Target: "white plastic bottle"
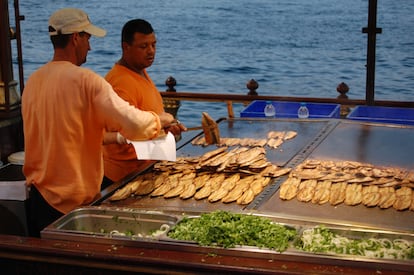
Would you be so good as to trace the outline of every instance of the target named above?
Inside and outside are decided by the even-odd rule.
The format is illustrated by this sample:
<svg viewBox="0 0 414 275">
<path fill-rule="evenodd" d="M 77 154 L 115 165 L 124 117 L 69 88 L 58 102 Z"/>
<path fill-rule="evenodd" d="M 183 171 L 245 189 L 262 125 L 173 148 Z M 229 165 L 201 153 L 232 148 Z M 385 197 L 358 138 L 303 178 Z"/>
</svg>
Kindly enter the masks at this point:
<svg viewBox="0 0 414 275">
<path fill-rule="evenodd" d="M 270 118 L 274 118 L 276 114 L 276 112 L 275 108 L 272 103 L 271 101 L 267 101 L 264 110 L 265 117 Z"/>
<path fill-rule="evenodd" d="M 300 105 L 299 109 L 298 110 L 298 118 L 308 118 L 309 116 L 309 111 L 306 105 L 306 103 L 302 102 Z"/>
</svg>

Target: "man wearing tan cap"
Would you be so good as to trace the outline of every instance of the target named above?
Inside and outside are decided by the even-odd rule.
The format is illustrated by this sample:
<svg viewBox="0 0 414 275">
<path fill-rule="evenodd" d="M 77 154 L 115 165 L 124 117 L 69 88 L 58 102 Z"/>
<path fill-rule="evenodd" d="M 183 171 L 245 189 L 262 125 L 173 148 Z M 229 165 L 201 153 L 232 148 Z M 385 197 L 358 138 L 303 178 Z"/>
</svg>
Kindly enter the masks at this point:
<svg viewBox="0 0 414 275">
<path fill-rule="evenodd" d="M 22 97 L 22 113 L 24 130 L 25 150 L 24 172 L 27 184 L 30 188 L 30 215 L 31 235 L 38 236 L 42 229 L 63 215 L 80 206 L 89 204 L 99 196 L 103 172 L 102 146 L 103 142 L 116 142 L 117 133 L 104 137 L 104 128 L 115 129 L 126 138 L 130 140 L 141 140 L 155 138 L 174 121 L 173 115 L 165 113 L 158 115 L 152 112 L 142 111 L 130 105 L 118 96 L 103 78 L 91 70 L 79 66 L 85 62 L 90 47 L 89 40 L 91 36 L 104 37 L 106 31 L 92 24 L 86 13 L 79 9 L 65 8 L 52 14 L 49 20 L 49 34 L 54 50 L 53 59 L 41 67 L 28 78 Z"/>
</svg>

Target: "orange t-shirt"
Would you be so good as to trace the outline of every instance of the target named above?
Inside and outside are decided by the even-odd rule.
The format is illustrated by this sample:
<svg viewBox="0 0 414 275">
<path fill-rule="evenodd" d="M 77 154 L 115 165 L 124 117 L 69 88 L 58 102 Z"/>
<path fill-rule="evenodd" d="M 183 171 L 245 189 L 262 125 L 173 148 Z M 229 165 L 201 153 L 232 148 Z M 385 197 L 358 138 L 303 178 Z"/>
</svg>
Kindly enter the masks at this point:
<svg viewBox="0 0 414 275">
<path fill-rule="evenodd" d="M 28 185 L 35 185 L 47 202 L 56 209 L 65 214 L 77 207 L 91 203 L 99 193 L 103 175 L 102 145 L 105 129 L 109 128 L 117 130 L 127 138 L 132 140 L 149 139 L 156 137 L 161 132 L 161 125 L 158 116 L 153 112 L 144 112 L 132 106 L 120 98 L 113 90 L 110 84 L 97 74 L 88 69 L 80 67 L 66 61 L 54 61 L 46 64 L 30 76 L 26 84 L 22 97 L 22 114 L 24 130 L 25 152 L 25 160 L 23 170 Z"/>
<path fill-rule="evenodd" d="M 133 106 L 145 111 L 152 111 L 160 115 L 164 110 L 162 98 L 157 88 L 145 70 L 143 70 L 145 77 L 119 64 L 115 64 L 105 77 L 119 96 L 128 102 Z M 105 176 L 113 181 L 117 181 L 134 172 L 142 169 L 152 161 L 137 160 L 137 155 L 140 152 L 136 152 L 132 144 L 109 144 L 103 146 L 104 158 L 104 166 Z M 113 131 L 113 129 L 108 129 L 108 131 Z"/>
</svg>

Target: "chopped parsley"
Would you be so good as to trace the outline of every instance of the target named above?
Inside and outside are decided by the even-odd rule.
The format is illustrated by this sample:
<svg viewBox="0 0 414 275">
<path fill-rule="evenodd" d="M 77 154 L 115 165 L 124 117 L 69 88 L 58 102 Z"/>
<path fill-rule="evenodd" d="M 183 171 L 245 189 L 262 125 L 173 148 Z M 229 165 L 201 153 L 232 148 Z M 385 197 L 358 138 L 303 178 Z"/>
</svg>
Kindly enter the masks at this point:
<svg viewBox="0 0 414 275">
<path fill-rule="evenodd" d="M 286 250 L 289 246 L 289 242 L 293 240 L 297 234 L 295 229 L 285 227 L 285 226 L 273 223 L 270 219 L 263 217 L 251 215 L 230 213 L 225 211 L 217 211 L 203 214 L 200 217 L 194 218 L 185 217 L 168 232 L 168 237 L 179 240 L 192 241 L 204 246 L 217 246 L 227 248 L 231 248 L 238 245 L 255 246 L 261 248 L 267 248 L 282 252 Z"/>
</svg>

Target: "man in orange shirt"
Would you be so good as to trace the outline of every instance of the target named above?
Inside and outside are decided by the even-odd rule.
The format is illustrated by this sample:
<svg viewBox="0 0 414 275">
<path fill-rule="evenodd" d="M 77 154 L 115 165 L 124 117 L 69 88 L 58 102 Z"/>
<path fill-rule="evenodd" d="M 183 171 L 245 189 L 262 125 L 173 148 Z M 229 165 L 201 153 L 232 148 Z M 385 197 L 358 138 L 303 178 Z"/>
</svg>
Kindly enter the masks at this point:
<svg viewBox="0 0 414 275">
<path fill-rule="evenodd" d="M 156 37 L 153 29 L 150 23 L 141 19 L 129 20 L 123 27 L 122 32 L 122 57 L 112 68 L 108 73 L 105 78 L 112 86 L 119 96 L 134 106 L 142 110 L 155 112 L 159 114 L 164 112 L 162 97 L 155 85 L 146 71 L 146 68 L 150 67 L 154 61 L 156 50 Z M 104 160 L 106 183 L 112 181 L 118 181 L 133 172 L 141 170 L 151 163 L 151 161 L 136 160 L 140 152 L 136 152 L 132 144 L 110 144 L 104 146 Z M 166 129 L 176 135 L 187 129 L 179 123 Z M 108 129 L 108 131 L 113 131 L 113 129 Z"/>
<path fill-rule="evenodd" d="M 119 97 L 105 79 L 89 69 L 80 67 L 86 60 L 90 45 L 89 40 L 91 36 L 105 37 L 106 31 L 93 25 L 84 11 L 72 8 L 64 8 L 52 14 L 49 20 L 49 35 L 54 48 L 54 58 L 31 75 L 26 83 L 22 98 L 22 114 L 24 130 L 25 158 L 23 170 L 27 184 L 30 188 L 30 230 L 32 236 L 39 236 L 42 229 L 63 215 L 80 206 L 89 204 L 99 196 L 103 173 L 103 158 L 102 147 L 106 127 L 110 128 L 131 140 L 138 140 L 155 138 L 175 120 L 171 114 L 142 111 L 132 106 Z M 116 135 L 112 135 L 112 142 L 116 142 Z M 104 142 L 111 142 L 111 135 Z"/>
</svg>

